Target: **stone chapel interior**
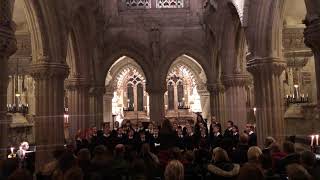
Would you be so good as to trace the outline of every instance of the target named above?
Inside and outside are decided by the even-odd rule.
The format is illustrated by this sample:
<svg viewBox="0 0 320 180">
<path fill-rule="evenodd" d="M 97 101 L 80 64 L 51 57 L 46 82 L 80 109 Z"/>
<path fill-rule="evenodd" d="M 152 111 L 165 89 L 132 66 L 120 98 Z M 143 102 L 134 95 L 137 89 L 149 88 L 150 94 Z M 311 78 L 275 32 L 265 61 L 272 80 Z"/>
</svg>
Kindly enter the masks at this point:
<svg viewBox="0 0 320 180">
<path fill-rule="evenodd" d="M 230 119 L 243 130 L 248 122 L 257 126 L 258 142 L 271 135 L 279 139 L 294 135 L 298 138 L 306 139 L 311 135 L 319 132 L 320 126 L 317 106 L 319 102 L 319 88 L 316 83 L 319 78 L 319 31 L 310 33 L 306 29 L 320 14 L 316 7 L 319 3 L 312 0 L 130 0 L 0 0 L 0 93 L 0 145 L 2 149 L 16 145 L 23 141 L 39 146 L 39 157 L 48 155 L 43 153 L 57 145 L 64 144 L 65 140 L 72 139 L 79 129 L 84 129 L 95 126 L 100 129 L 107 123 L 112 127 L 114 123 L 126 121 L 147 123 L 151 121 L 159 125 L 164 118 L 183 124 L 196 118 L 196 113 L 201 113 L 204 118 L 210 120 L 213 116 L 223 125 Z"/>
</svg>

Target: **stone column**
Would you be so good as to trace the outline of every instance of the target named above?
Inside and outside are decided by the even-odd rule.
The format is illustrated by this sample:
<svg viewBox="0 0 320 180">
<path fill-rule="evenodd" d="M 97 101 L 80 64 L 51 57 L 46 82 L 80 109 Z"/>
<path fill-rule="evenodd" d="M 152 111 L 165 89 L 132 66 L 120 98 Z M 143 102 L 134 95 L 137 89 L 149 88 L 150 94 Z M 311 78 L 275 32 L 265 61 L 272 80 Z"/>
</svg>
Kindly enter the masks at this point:
<svg viewBox="0 0 320 180">
<path fill-rule="evenodd" d="M 52 154 L 53 151 L 59 148 L 63 148 L 64 144 L 64 80 L 68 74 L 68 66 L 65 64 L 55 63 L 51 63 L 43 62 L 45 63 L 34 64 L 30 66 L 30 75 L 34 78 L 35 82 L 35 96 L 36 100 L 35 109 L 35 139 L 37 148 L 36 149 L 36 166 L 37 168 L 53 159 Z"/>
<path fill-rule="evenodd" d="M 15 32 L 15 25 L 12 21 L 12 13 L 14 4 L 14 0 L 0 0 L 0 159 L 6 156 L 6 149 L 8 145 L 8 139 L 7 134 L 9 122 L 6 115 L 7 109 L 6 105 L 7 103 L 7 99 L 8 77 L 8 60 L 11 55 L 15 53 L 17 49 L 17 45 L 14 32 Z"/>
<path fill-rule="evenodd" d="M 210 101 L 210 93 L 206 91 L 200 90 L 199 89 L 198 93 L 200 97 L 200 98 L 202 113 L 203 118 L 210 120 L 211 116 Z"/>
<path fill-rule="evenodd" d="M 66 80 L 65 86 L 67 90 L 68 97 L 69 119 L 69 133 L 72 141 L 74 138 L 78 130 L 84 130 L 90 127 L 89 118 L 89 85 L 86 79 L 78 77 L 71 77 Z"/>
<path fill-rule="evenodd" d="M 92 120 L 92 126 L 96 126 L 99 130 L 100 129 L 102 128 L 103 120 L 103 96 L 105 92 L 105 88 L 103 86 L 101 87 L 93 87 L 92 91 L 90 94 L 90 117 Z"/>
<path fill-rule="evenodd" d="M 246 104 L 247 100 L 247 96 L 245 86 L 249 83 L 249 79 L 248 75 L 244 74 L 234 74 L 232 75 L 223 77 L 224 83 L 226 89 L 225 94 L 226 92 L 226 106 L 228 113 L 225 114 L 227 114 L 226 121 L 230 120 L 234 122 L 234 124 L 238 126 L 241 132 L 245 127 L 247 123 L 247 108 Z"/>
<path fill-rule="evenodd" d="M 160 125 L 165 116 L 164 111 L 164 90 L 154 89 L 150 90 L 149 88 L 148 94 L 149 92 L 149 96 L 150 116 L 150 121 L 151 121 L 155 122 L 158 125 Z"/>
<path fill-rule="evenodd" d="M 217 121 L 224 125 L 226 121 L 225 104 L 225 88 L 223 84 L 219 82 L 218 83 L 210 85 L 208 85 L 208 90 L 210 93 L 210 103 L 211 113 L 212 117 L 213 115 L 215 116 Z"/>
<path fill-rule="evenodd" d="M 320 5 L 319 1 L 315 0 L 305 0 L 308 14 L 305 23 L 307 27 L 306 28 L 304 33 L 305 43 L 307 46 L 311 48 L 314 54 L 315 63 L 315 67 L 317 87 L 317 97 L 318 111 L 320 108 Z"/>
<path fill-rule="evenodd" d="M 252 73 L 254 79 L 255 97 L 255 105 L 257 109 L 256 114 L 256 122 L 258 142 L 261 146 L 267 136 L 273 136 L 277 141 L 281 142 L 285 139 L 284 120 L 283 114 L 284 102 L 284 97 L 282 97 L 282 90 L 280 84 L 282 83 L 280 77 L 283 71 L 286 67 L 286 62 L 279 59 L 281 58 L 263 58 L 259 59 L 253 59 L 248 61 L 247 67 L 248 71 Z"/>
<path fill-rule="evenodd" d="M 106 90 L 106 91 L 103 98 L 103 118 L 104 122 L 110 122 L 112 128 L 113 126 L 112 107 L 113 91 Z"/>
</svg>

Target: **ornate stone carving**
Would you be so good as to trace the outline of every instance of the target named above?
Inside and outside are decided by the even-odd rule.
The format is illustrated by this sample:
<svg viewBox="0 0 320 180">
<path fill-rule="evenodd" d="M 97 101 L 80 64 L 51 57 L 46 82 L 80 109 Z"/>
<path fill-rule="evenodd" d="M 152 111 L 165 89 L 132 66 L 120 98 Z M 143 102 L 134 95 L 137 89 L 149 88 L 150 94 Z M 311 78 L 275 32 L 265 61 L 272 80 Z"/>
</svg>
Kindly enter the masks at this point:
<svg viewBox="0 0 320 180">
<path fill-rule="evenodd" d="M 31 76 L 36 80 L 50 79 L 54 77 L 59 77 L 63 79 L 64 79 L 68 76 L 69 72 L 69 68 L 66 64 L 54 63 L 41 63 L 37 64 L 33 64 L 29 66 L 29 71 Z"/>
<path fill-rule="evenodd" d="M 226 87 L 237 86 L 244 86 L 250 83 L 250 80 L 248 75 L 246 74 L 234 74 L 232 75 L 227 75 L 223 76 L 223 82 Z"/>
<path fill-rule="evenodd" d="M 207 88 L 209 92 L 214 94 L 216 95 L 220 93 L 224 93 L 225 91 L 225 87 L 222 83 L 218 82 L 220 83 L 212 84 L 207 84 Z"/>
<path fill-rule="evenodd" d="M 295 50 L 308 50 L 304 43 L 304 38 L 303 33 L 304 29 L 300 27 L 288 27 L 283 29 L 283 41 L 282 39 L 284 49 L 285 52 L 289 52 Z"/>
<path fill-rule="evenodd" d="M 69 78 L 65 80 L 65 85 L 66 89 L 71 90 L 75 90 L 83 88 L 89 89 L 90 84 L 89 83 L 85 78 L 78 77 L 80 78 Z"/>
<path fill-rule="evenodd" d="M 249 60 L 247 64 L 247 70 L 253 74 L 255 74 L 260 73 L 258 74 L 265 73 L 274 73 L 278 75 L 280 75 L 286 67 L 287 66 L 285 61 L 282 61 L 278 58 L 254 58 L 256 59 Z"/>
</svg>

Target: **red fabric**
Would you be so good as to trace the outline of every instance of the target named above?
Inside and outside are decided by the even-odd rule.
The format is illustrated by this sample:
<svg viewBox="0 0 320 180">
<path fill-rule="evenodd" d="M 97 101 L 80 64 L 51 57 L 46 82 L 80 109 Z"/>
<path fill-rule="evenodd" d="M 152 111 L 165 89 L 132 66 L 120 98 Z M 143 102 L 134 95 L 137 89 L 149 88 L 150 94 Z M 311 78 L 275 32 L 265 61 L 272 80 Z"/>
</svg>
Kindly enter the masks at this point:
<svg viewBox="0 0 320 180">
<path fill-rule="evenodd" d="M 276 165 L 278 161 L 287 156 L 287 154 L 283 152 L 274 152 L 276 153 L 272 153 L 271 157 L 272 155 L 272 160 L 273 166 L 272 164 L 274 171 L 276 169 Z"/>
</svg>

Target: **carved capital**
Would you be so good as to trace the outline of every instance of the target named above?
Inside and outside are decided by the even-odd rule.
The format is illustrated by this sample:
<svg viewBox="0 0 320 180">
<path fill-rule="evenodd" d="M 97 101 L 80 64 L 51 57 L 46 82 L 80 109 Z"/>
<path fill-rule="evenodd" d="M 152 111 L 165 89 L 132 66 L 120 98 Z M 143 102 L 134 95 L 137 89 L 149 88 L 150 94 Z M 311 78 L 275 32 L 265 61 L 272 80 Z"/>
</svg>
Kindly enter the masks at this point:
<svg viewBox="0 0 320 180">
<path fill-rule="evenodd" d="M 39 64 L 34 64 L 30 65 L 28 69 L 31 76 L 36 80 L 49 80 L 53 78 L 60 78 L 63 80 L 68 76 L 69 72 L 69 68 L 66 64 L 54 63 L 37 63 Z"/>
<path fill-rule="evenodd" d="M 224 93 L 225 91 L 225 86 L 220 82 L 213 84 L 207 84 L 208 91 L 212 94 L 218 95 L 216 94 Z"/>
<path fill-rule="evenodd" d="M 10 24 L 6 25 L 0 24 L 0 56 L 4 57 L 8 57 L 14 54 L 17 50 L 17 40 L 16 40 L 14 32 L 15 32 L 13 25 L 14 24 Z"/>
<path fill-rule="evenodd" d="M 227 75 L 223 76 L 223 82 L 226 87 L 239 86 L 244 86 L 250 83 L 250 80 L 248 75 L 246 74 L 233 74 L 231 75 Z"/>
<path fill-rule="evenodd" d="M 275 74 L 280 76 L 281 74 L 285 69 L 287 65 L 285 61 L 280 60 L 280 58 L 271 58 L 267 57 L 269 58 L 255 58 L 248 61 L 247 66 L 247 70 L 254 75 L 263 73 L 266 74 Z"/>
<path fill-rule="evenodd" d="M 69 78 L 65 81 L 65 85 L 66 89 L 71 90 L 88 89 L 90 85 L 88 81 L 84 78 L 78 77 L 80 78 Z"/>
<path fill-rule="evenodd" d="M 307 26 L 304 32 L 305 42 L 306 45 L 315 51 L 320 52 L 320 18 L 317 19 L 312 21 L 313 22 L 307 23 L 306 24 Z"/>
</svg>

